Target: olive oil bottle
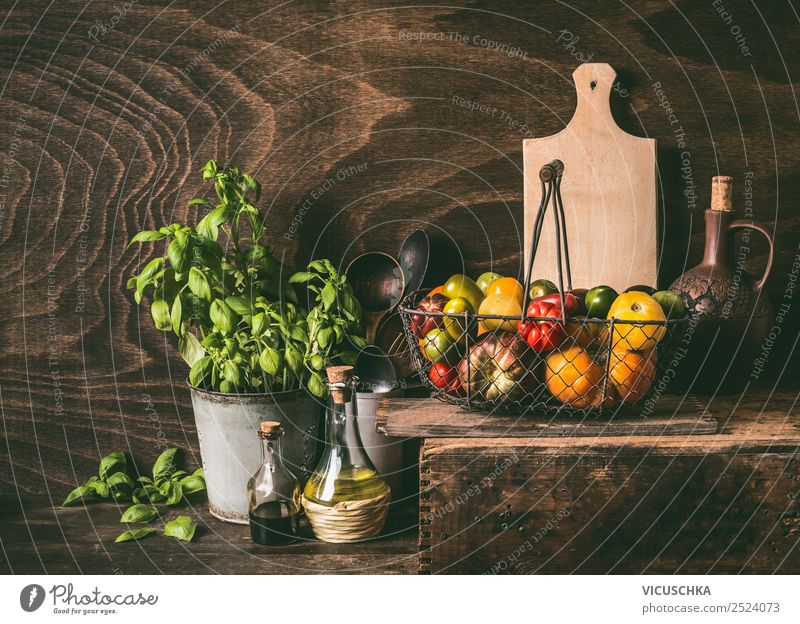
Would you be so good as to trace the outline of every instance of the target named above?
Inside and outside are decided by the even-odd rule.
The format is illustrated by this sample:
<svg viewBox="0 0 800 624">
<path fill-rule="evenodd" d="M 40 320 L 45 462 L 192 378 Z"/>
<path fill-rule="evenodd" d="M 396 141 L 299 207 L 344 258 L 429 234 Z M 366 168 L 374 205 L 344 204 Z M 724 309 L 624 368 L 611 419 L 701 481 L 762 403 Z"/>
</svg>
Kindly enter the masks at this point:
<svg viewBox="0 0 800 624">
<path fill-rule="evenodd" d="M 391 495 L 390 488 L 372 463 L 363 447 L 359 432 L 355 396 L 356 379 L 351 366 L 327 368 L 331 398 L 327 411 L 327 431 L 326 448 L 320 461 L 306 484 L 303 495 L 303 506 L 315 535 L 324 541 L 339 542 L 355 541 L 371 537 L 379 533 L 384 524 Z"/>
</svg>

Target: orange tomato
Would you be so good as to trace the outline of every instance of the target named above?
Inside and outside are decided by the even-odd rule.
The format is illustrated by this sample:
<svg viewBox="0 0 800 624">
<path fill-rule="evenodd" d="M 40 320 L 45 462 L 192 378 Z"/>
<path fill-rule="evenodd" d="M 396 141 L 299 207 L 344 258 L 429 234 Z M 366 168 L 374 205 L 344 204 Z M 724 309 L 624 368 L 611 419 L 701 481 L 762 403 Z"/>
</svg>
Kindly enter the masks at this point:
<svg viewBox="0 0 800 624">
<path fill-rule="evenodd" d="M 579 346 L 573 346 L 566 349 L 556 350 L 547 357 L 546 364 L 545 384 L 552 395 L 563 403 L 577 407 L 598 407 L 602 399 L 602 382 L 604 374 L 603 370 L 593 359 L 589 353 Z"/>
<path fill-rule="evenodd" d="M 612 352 L 609 371 L 609 383 L 623 402 L 628 403 L 634 402 L 643 397 L 650 388 L 655 378 L 656 372 L 653 351 L 644 354 L 630 351 L 628 352 Z"/>
<path fill-rule="evenodd" d="M 443 285 L 440 285 L 428 292 L 426 296 L 430 297 L 431 296 L 437 294 L 443 294 Z"/>
<path fill-rule="evenodd" d="M 520 308 L 524 301 L 524 290 L 520 282 L 513 278 L 509 277 L 502 277 L 492 282 L 487 288 L 486 293 L 487 298 L 492 295 L 505 295 L 511 297 L 516 300 Z"/>
</svg>

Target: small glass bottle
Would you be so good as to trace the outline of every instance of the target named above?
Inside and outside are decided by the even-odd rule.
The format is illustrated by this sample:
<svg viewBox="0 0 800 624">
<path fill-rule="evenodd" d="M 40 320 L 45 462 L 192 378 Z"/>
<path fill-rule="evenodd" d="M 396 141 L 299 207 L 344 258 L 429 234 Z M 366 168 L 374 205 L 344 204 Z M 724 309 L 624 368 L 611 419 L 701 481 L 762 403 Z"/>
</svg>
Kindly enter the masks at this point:
<svg viewBox="0 0 800 624">
<path fill-rule="evenodd" d="M 350 365 L 327 368 L 331 398 L 327 411 L 326 426 L 326 448 L 316 468 L 306 484 L 303 494 L 303 505 L 315 536 L 324 541 L 337 542 L 354 541 L 371 537 L 380 532 L 385 521 L 391 494 L 390 489 L 369 458 L 363 447 L 358 427 L 355 394 L 357 380 Z"/>
<path fill-rule="evenodd" d="M 267 421 L 261 423 L 258 434 L 262 441 L 262 454 L 263 464 L 249 481 L 247 486 L 249 506 L 250 533 L 254 542 L 264 545 L 273 545 L 289 543 L 297 539 L 300 509 L 300 485 L 298 480 L 282 461 L 280 449 L 280 439 L 284 432 L 279 422 Z"/>
</svg>

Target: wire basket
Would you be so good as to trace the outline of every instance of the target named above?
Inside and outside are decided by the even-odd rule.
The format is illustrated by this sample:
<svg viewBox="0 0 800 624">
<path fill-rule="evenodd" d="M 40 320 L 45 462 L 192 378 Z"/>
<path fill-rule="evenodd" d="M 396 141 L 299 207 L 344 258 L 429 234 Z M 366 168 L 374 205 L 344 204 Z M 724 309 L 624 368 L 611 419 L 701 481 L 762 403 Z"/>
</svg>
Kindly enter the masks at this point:
<svg viewBox="0 0 800 624">
<path fill-rule="evenodd" d="M 522 316 L 493 315 L 467 312 L 450 315 L 431 305 L 419 308 L 424 292 L 410 293 L 398 306 L 412 362 L 422 381 L 436 398 L 471 410 L 576 414 L 587 416 L 637 406 L 646 401 L 669 377 L 669 369 L 674 366 L 673 353 L 684 336 L 686 320 L 632 320 L 588 318 L 569 315 L 579 304 L 571 299 L 571 278 L 565 222 L 559 187 L 564 166 L 557 160 L 544 166 L 540 172 L 543 198 L 536 218 L 524 290 Z M 547 207 L 551 201 L 556 225 L 559 293 L 534 300 L 531 307 L 538 315 L 527 316 L 532 268 Z"/>
</svg>

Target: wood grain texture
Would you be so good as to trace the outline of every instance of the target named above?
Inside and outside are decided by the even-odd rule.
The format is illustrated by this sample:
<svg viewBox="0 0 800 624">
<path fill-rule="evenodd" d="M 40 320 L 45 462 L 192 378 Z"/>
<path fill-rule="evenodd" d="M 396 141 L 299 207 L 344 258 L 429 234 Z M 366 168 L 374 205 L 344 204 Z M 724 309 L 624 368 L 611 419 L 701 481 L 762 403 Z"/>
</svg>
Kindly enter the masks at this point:
<svg viewBox="0 0 800 624">
<path fill-rule="evenodd" d="M 416 574 L 417 554 L 416 505 L 391 510 L 381 537 L 355 544 L 344 545 L 326 544 L 315 540 L 306 522 L 301 525 L 301 540 L 288 545 L 264 547 L 250 540 L 248 527 L 223 523 L 211 516 L 205 505 L 173 511 L 168 517 L 189 513 L 199 524 L 194 540 L 188 544 L 158 534 L 136 543 L 114 543 L 115 538 L 127 528 L 118 522 L 122 510 L 111 503 L 93 503 L 66 508 L 54 507 L 42 496 L 34 497 L 22 503 L 10 495 L 1 498 L 0 533 L 4 555 L 0 560 L 0 574 L 182 574 L 189 570 L 197 574 Z"/>
<path fill-rule="evenodd" d="M 656 181 L 656 141 L 631 135 L 617 127 L 610 110 L 610 99 L 617 75 L 610 65 L 603 63 L 584 63 L 573 72 L 577 99 L 575 112 L 565 128 L 553 136 L 525 139 L 524 144 L 524 221 L 525 235 L 524 258 L 529 258 L 535 224 L 543 196 L 539 172 L 544 165 L 558 158 L 565 166 L 560 189 L 564 210 L 566 241 L 556 231 L 552 202 L 545 213 L 531 278 L 546 278 L 559 285 L 559 260 L 562 264 L 563 288 L 568 288 L 566 268 L 570 269 L 572 287 L 586 288 L 605 283 L 620 292 L 631 286 L 640 284 L 656 286 L 658 281 L 658 253 Z M 564 252 L 569 250 L 569 268 Z"/>
<path fill-rule="evenodd" d="M 390 436 L 427 438 L 555 437 L 560 438 L 577 437 L 581 438 L 651 436 L 701 435 L 717 433 L 719 428 L 717 420 L 707 405 L 695 397 L 684 397 L 670 395 L 662 398 L 652 413 L 628 412 L 605 418 L 582 418 L 568 416 L 544 417 L 533 414 L 523 415 L 474 412 L 433 399 L 383 399 L 379 401 L 376 421 L 378 431 Z"/>
<path fill-rule="evenodd" d="M 796 503 L 800 490 L 797 473 L 800 444 L 800 420 L 794 408 L 798 398 L 797 391 L 761 393 L 735 404 L 720 399 L 717 408 L 728 414 L 718 435 L 681 435 L 616 437 L 522 438 L 427 438 L 420 454 L 420 570 L 425 573 L 469 573 L 492 574 L 531 573 L 796 573 L 800 568 L 800 511 Z"/>
<path fill-rule="evenodd" d="M 783 3 L 726 2 L 753 48 L 746 58 L 711 4 L 647 2 L 633 9 L 621 3 L 525 3 L 512 1 L 460 3 L 321 2 L 142 0 L 120 17 L 104 2 L 30 0 L 4 6 L 0 44 L 0 299 L 2 303 L 0 366 L 0 493 L 51 493 L 56 500 L 95 470 L 99 457 L 114 449 L 128 450 L 146 466 L 166 444 L 184 447 L 197 465 L 197 443 L 183 366 L 170 339 L 153 329 L 147 305 L 137 309 L 123 285 L 133 271 L 163 247 L 125 248 L 136 229 L 195 218 L 186 200 L 208 191 L 197 173 L 207 158 L 237 162 L 262 180 L 273 246 L 290 271 L 321 255 L 343 265 L 363 251 L 396 252 L 404 236 L 419 226 L 459 242 L 466 271 L 521 274 L 523 209 L 522 140 L 561 131 L 576 107 L 571 77 L 578 52 L 614 66 L 625 94 L 613 92 L 612 112 L 624 131 L 658 139 L 659 192 L 664 252 L 658 271 L 664 285 L 701 259 L 703 209 L 708 205 L 710 176 L 723 171 L 742 181 L 752 172 L 752 217 L 776 227 L 781 252 L 769 286 L 774 299 L 782 302 L 798 247 L 800 162 L 796 81 L 800 54 L 795 11 Z M 798 305 L 792 305 L 767 361 L 774 379 L 797 376 L 797 359 L 784 368 L 796 342 Z M 760 273 L 766 249 L 755 242 L 743 262 L 748 271 Z M 654 92 L 659 82 L 680 123 L 671 123 Z M 733 202 L 744 212 L 743 182 L 737 182 Z M 676 143 L 677 128 L 685 134 L 685 148 Z M 580 40 L 569 44 L 564 30 Z M 684 150 L 691 156 L 683 173 Z"/>
<path fill-rule="evenodd" d="M 797 446 L 790 453 L 656 454 L 644 452 L 619 454 L 574 454 L 570 448 L 556 455 L 544 455 L 521 439 L 500 449 L 489 439 L 460 445 L 429 439 L 422 450 L 421 470 L 424 486 L 420 506 L 420 568 L 422 572 L 489 574 L 549 573 L 553 574 L 796 573 L 800 570 L 797 494 Z"/>
</svg>

